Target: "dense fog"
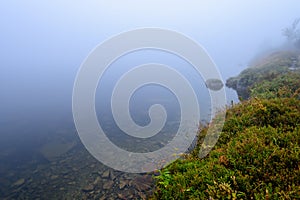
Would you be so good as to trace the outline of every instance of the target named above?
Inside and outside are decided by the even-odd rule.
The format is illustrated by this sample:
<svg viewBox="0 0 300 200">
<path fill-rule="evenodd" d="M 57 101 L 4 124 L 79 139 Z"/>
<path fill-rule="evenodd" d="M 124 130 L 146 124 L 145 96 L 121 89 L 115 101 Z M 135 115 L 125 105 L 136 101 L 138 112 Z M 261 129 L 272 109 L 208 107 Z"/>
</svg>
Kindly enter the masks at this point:
<svg viewBox="0 0 300 200">
<path fill-rule="evenodd" d="M 0 113 L 1 133 L 11 135 L 15 127 L 23 128 L 23 126 L 16 126 L 17 123 L 26 124 L 33 127 L 46 123 L 56 125 L 67 119 L 72 123 L 72 92 L 74 80 L 82 62 L 96 46 L 112 36 L 128 30 L 145 27 L 157 27 L 177 31 L 195 40 L 205 48 L 218 67 L 224 81 L 231 76 L 237 75 L 241 70 L 245 69 L 253 57 L 266 50 L 278 47 L 284 43 L 285 39 L 282 35 L 282 29 L 290 25 L 299 15 L 300 4 L 297 0 L 279 1 L 249 1 L 245 2 L 235 0 L 217 1 L 148 1 L 90 1 L 86 2 L 74 1 L 9 1 L 0 3 L 1 45 L 0 49 L 1 59 L 0 89 L 1 93 Z M 228 99 L 237 100 L 235 92 L 229 90 Z M 148 61 L 145 53 L 138 59 Z M 170 66 L 176 62 L 169 61 Z"/>
</svg>

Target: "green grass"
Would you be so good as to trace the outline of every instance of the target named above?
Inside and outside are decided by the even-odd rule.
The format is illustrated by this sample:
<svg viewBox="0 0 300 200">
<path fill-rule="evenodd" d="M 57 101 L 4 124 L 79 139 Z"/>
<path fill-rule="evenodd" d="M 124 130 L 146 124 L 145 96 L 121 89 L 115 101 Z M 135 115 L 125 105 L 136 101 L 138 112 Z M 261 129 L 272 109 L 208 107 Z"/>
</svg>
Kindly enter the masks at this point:
<svg viewBox="0 0 300 200">
<path fill-rule="evenodd" d="M 252 66 L 242 71 L 238 76 L 230 78 L 226 81 L 226 86 L 233 89 L 237 91 L 238 95 L 243 99 L 248 99 L 251 95 L 252 97 L 251 90 L 255 88 L 262 82 L 271 82 L 278 77 L 288 74 L 285 78 L 290 76 L 290 70 L 289 68 L 293 66 L 299 68 L 298 71 L 299 73 L 300 65 L 300 51 L 284 51 L 282 52 L 277 52 L 263 58 L 252 64 Z M 294 62 L 298 60 L 295 64 Z"/>
<path fill-rule="evenodd" d="M 223 130 L 217 144 L 207 157 L 201 160 L 198 158 L 199 144 L 195 149 L 192 153 L 184 158 L 174 162 L 160 172 L 159 176 L 155 177 L 157 181 L 157 187 L 153 199 L 300 199 L 300 157 L 300 101 L 295 98 L 260 99 L 254 98 L 243 102 L 227 110 L 227 115 Z M 207 127 L 200 132 L 199 143 L 200 145 L 206 133 Z"/>
<path fill-rule="evenodd" d="M 284 74 L 273 79 L 269 80 L 264 80 L 256 84 L 250 88 L 251 97 L 255 97 L 262 98 L 270 99 L 280 97 L 278 98 L 286 97 L 290 97 L 297 96 L 298 99 L 299 97 L 300 89 L 300 70 L 297 70 L 297 71 Z"/>
<path fill-rule="evenodd" d="M 198 158 L 200 147 L 209 127 L 202 127 L 198 135 L 198 143 L 193 151 L 184 157 L 172 163 L 160 171 L 160 175 L 156 176 L 156 189 L 152 199 L 278 199 L 300 199 L 300 94 L 300 71 L 289 72 L 287 66 L 291 63 L 290 53 L 285 52 L 274 55 L 268 60 L 256 63 L 256 67 L 247 69 L 238 78 L 234 78 L 228 81 L 234 85 L 237 79 L 248 87 L 250 98 L 226 110 L 226 119 L 219 140 L 211 152 L 203 159 Z"/>
</svg>

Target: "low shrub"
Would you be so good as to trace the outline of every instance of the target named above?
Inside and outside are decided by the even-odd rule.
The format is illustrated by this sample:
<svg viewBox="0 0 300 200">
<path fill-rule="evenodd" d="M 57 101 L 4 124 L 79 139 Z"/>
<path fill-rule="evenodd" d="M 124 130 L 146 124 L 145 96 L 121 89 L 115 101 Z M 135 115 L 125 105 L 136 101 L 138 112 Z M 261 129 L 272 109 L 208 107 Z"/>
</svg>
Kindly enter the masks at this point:
<svg viewBox="0 0 300 200">
<path fill-rule="evenodd" d="M 207 127 L 201 130 L 198 144 L 193 152 L 185 158 L 176 161 L 160 171 L 160 175 L 156 177 L 157 185 L 156 190 L 152 198 L 155 199 L 300 199 L 300 101 L 294 98 L 258 99 L 253 97 L 253 99 L 243 102 L 228 109 L 226 119 L 223 130 L 217 144 L 205 159 L 199 159 L 198 155 L 199 147 L 206 133 Z"/>
</svg>

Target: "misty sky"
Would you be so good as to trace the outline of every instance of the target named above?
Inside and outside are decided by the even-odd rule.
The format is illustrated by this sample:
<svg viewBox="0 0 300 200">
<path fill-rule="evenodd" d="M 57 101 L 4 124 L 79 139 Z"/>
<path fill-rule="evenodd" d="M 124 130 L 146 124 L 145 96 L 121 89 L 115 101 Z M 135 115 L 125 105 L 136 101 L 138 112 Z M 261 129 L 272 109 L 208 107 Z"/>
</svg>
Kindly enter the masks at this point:
<svg viewBox="0 0 300 200">
<path fill-rule="evenodd" d="M 159 0 L 143 1 L 139 0 L 105 1 L 101 0 L 87 1 L 67 0 L 61 1 L 55 0 L 49 1 L 27 0 L 11 1 L 0 1 L 0 23 L 1 27 L 0 42 L 1 69 L 0 78 L 1 117 L 8 118 L 18 114 L 29 115 L 28 110 L 32 109 L 43 111 L 41 115 L 57 108 L 66 107 L 71 108 L 72 87 L 78 69 L 83 61 L 95 46 L 114 35 L 127 30 L 143 27 L 157 27 L 171 29 L 182 33 L 192 38 L 204 46 L 219 68 L 224 79 L 237 74 L 245 67 L 250 59 L 264 49 L 280 45 L 284 40 L 280 31 L 291 24 L 295 18 L 300 17 L 300 0 L 268 0 L 262 1 L 256 0 L 252 1 L 228 0 L 195 0 L 191 1 L 173 0 Z"/>
</svg>

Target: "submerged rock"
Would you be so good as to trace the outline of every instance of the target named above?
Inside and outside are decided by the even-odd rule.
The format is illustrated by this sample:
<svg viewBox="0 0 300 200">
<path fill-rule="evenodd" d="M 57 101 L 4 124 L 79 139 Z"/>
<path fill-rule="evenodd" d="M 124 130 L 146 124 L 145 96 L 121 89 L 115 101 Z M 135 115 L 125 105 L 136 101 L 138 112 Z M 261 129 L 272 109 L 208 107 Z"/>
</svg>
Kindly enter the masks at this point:
<svg viewBox="0 0 300 200">
<path fill-rule="evenodd" d="M 56 179 L 60 176 L 56 175 L 51 175 L 50 178 L 52 180 Z"/>
<path fill-rule="evenodd" d="M 103 186 L 103 189 L 106 190 L 111 189 L 113 186 L 114 182 L 112 180 L 108 180 L 110 181 L 105 182 Z"/>
<path fill-rule="evenodd" d="M 110 170 L 106 170 L 102 175 L 102 178 L 108 178 L 110 175 Z"/>
<path fill-rule="evenodd" d="M 153 187 L 153 180 L 151 176 L 145 176 L 141 177 L 137 177 L 133 180 L 132 184 L 138 191 L 143 192 L 149 190 Z"/>
<path fill-rule="evenodd" d="M 93 183 L 94 186 L 95 184 L 95 186 L 99 184 L 100 182 L 101 184 L 101 178 L 99 177 L 97 177 Z"/>
<path fill-rule="evenodd" d="M 214 91 L 217 91 L 223 88 L 224 85 L 222 81 L 218 79 L 208 79 L 205 83 L 207 88 Z"/>
<path fill-rule="evenodd" d="M 24 184 L 25 183 L 25 179 L 23 178 L 20 179 L 13 183 L 13 187 L 18 187 Z"/>
<path fill-rule="evenodd" d="M 129 190 L 125 190 L 118 193 L 118 198 L 123 200 L 132 199 L 134 198 L 134 196 Z"/>
<path fill-rule="evenodd" d="M 74 141 L 75 142 L 70 142 L 66 143 L 58 141 L 55 141 L 48 143 L 43 146 L 42 147 L 40 150 L 41 153 L 47 160 L 52 161 L 58 157 L 59 157 L 64 154 L 71 150 L 72 148 L 76 146 L 77 143 Z M 64 160 L 60 162 L 65 162 L 65 160 Z"/>
<path fill-rule="evenodd" d="M 88 185 L 83 188 L 82 189 L 83 192 L 90 192 L 94 190 L 94 185 L 92 184 L 90 184 Z"/>
<path fill-rule="evenodd" d="M 128 180 L 120 180 L 119 187 L 120 190 L 124 189 L 128 184 Z"/>
</svg>

